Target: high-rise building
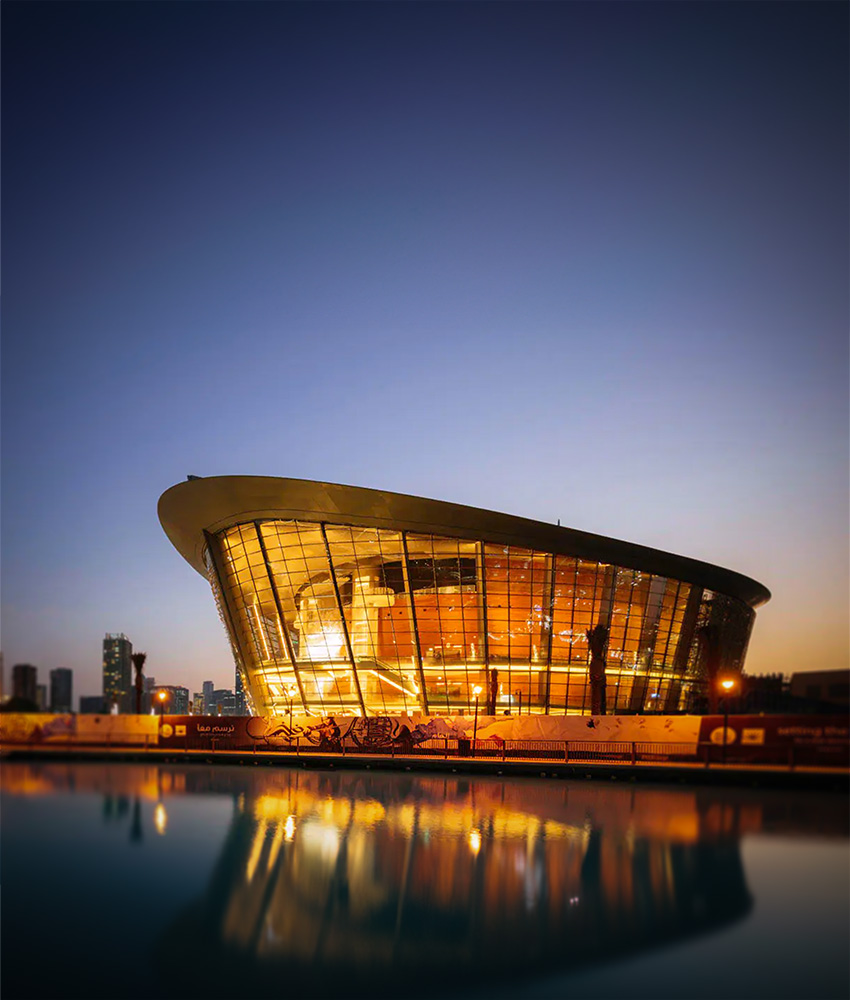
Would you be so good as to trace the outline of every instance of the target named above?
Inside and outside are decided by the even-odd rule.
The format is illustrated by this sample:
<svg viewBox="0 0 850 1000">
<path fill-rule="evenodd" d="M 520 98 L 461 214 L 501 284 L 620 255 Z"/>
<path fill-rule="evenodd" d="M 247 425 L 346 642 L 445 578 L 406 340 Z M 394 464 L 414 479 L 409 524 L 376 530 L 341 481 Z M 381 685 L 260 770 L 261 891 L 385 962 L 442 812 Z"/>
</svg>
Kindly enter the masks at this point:
<svg viewBox="0 0 850 1000">
<path fill-rule="evenodd" d="M 157 685 L 152 691 L 152 701 L 157 714 L 160 710 L 160 693 L 164 693 L 166 696 L 162 705 L 162 710 L 165 714 L 180 715 L 189 714 L 189 691 L 186 687 L 171 685 Z"/>
<path fill-rule="evenodd" d="M 103 641 L 103 697 L 109 712 L 127 713 L 132 711 L 132 660 L 132 642 L 122 633 L 107 633 Z"/>
<path fill-rule="evenodd" d="M 192 701 L 192 714 L 199 715 L 205 714 L 205 706 L 204 697 L 202 692 L 195 692 Z"/>
<path fill-rule="evenodd" d="M 237 699 L 234 691 L 227 689 L 214 689 L 204 701 L 204 714 L 211 715 L 231 716 L 241 714 L 238 710 L 237 705 Z"/>
<path fill-rule="evenodd" d="M 235 706 L 234 715 L 248 715 L 247 709 L 246 699 L 241 677 L 237 667 L 235 674 Z"/>
<path fill-rule="evenodd" d="M 153 708 L 153 693 L 157 685 L 154 677 L 144 676 L 143 681 L 142 710 L 142 714 L 150 714 Z"/>
<path fill-rule="evenodd" d="M 57 668 L 50 671 L 50 710 L 55 713 L 70 713 L 73 709 L 72 687 L 73 683 L 73 671 L 67 668 Z"/>
<path fill-rule="evenodd" d="M 212 681 L 204 681 L 202 687 L 204 710 L 204 714 L 215 714 L 213 702 L 214 684 Z"/>
<path fill-rule="evenodd" d="M 189 690 L 184 686 L 172 686 L 173 698 L 172 714 L 188 714 L 189 710 Z"/>
<path fill-rule="evenodd" d="M 207 710 L 206 714 L 226 716 L 231 716 L 239 714 L 236 707 L 236 698 L 234 692 L 228 689 L 217 689 L 213 692 L 212 701 L 213 706 L 211 710 Z"/>
<path fill-rule="evenodd" d="M 48 701 L 49 697 L 48 686 L 45 684 L 37 684 L 36 689 L 36 703 L 40 712 L 47 712 L 49 705 Z"/>
<path fill-rule="evenodd" d="M 102 696 L 80 696 L 80 714 L 104 714 L 104 700 Z"/>
<path fill-rule="evenodd" d="M 37 705 L 37 668 L 29 664 L 18 664 L 13 666 L 12 673 L 12 697 L 23 699 Z"/>
</svg>

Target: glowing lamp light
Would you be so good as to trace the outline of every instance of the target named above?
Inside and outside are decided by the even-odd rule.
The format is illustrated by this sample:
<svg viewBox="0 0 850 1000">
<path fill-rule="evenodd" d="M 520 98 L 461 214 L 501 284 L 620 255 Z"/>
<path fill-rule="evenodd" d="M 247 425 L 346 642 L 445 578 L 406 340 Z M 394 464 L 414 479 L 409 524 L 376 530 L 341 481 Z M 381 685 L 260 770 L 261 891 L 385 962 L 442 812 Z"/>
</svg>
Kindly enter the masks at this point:
<svg viewBox="0 0 850 1000">
<path fill-rule="evenodd" d="M 289 815 L 286 820 L 284 826 L 284 834 L 286 842 L 290 842 L 294 839 L 295 829 L 295 818 L 293 815 Z"/>
<path fill-rule="evenodd" d="M 159 835 L 164 835 L 167 827 L 167 813 L 164 806 L 161 802 L 158 802 L 155 807 L 153 819 L 155 828 Z"/>
<path fill-rule="evenodd" d="M 479 686 L 474 686 L 473 689 L 473 694 L 477 697 L 481 694 L 482 690 L 483 689 Z"/>
<path fill-rule="evenodd" d="M 480 851 L 481 845 L 481 835 L 479 830 L 473 829 L 469 835 L 469 843 L 471 851 L 476 854 Z"/>
<path fill-rule="evenodd" d="M 729 700 L 728 696 L 731 694 L 736 685 L 736 679 L 727 677 L 720 680 L 719 684 L 726 696 L 723 700 L 723 713 L 724 717 L 723 730 L 722 761 L 726 764 L 727 754 L 727 744 L 730 739 L 728 726 Z"/>
<path fill-rule="evenodd" d="M 340 659 L 343 655 L 344 636 L 340 630 L 333 628 L 325 628 L 316 633 L 311 634 L 306 637 L 306 648 L 312 660 Z"/>
</svg>

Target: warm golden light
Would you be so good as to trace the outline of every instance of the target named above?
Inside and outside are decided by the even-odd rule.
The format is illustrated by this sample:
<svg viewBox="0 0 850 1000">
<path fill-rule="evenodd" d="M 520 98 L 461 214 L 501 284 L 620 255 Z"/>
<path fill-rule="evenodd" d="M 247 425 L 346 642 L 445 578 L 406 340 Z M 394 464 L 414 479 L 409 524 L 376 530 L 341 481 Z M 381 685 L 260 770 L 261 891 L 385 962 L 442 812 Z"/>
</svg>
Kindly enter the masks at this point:
<svg viewBox="0 0 850 1000">
<path fill-rule="evenodd" d="M 258 629 L 262 642 L 266 660 L 271 658 L 268 644 L 265 632 L 255 600 L 253 607 L 254 614 L 256 619 Z"/>
<path fill-rule="evenodd" d="M 602 620 L 582 595 L 604 592 L 608 640 L 605 648 L 608 711 L 681 712 L 705 694 L 707 685 L 696 661 L 682 673 L 681 651 L 692 646 L 699 620 L 708 613 L 708 597 L 694 585 L 604 562 L 519 546 L 383 528 L 353 528 L 318 518 L 314 520 L 271 519 L 234 525 L 214 535 L 222 558 L 221 579 L 211 581 L 241 609 L 229 624 L 238 647 L 248 654 L 244 681 L 259 714 L 270 714 L 291 699 L 305 715 L 382 715 L 418 709 L 422 714 L 452 716 L 472 708 L 520 706 L 524 714 L 582 715 L 589 707 L 587 631 Z M 752 610 L 735 596 L 711 591 L 712 613 L 730 638 L 712 681 L 714 695 L 731 699 L 741 694 L 740 654 L 752 624 Z M 262 547 L 270 589 L 252 571 Z M 374 517 L 385 517 L 386 498 L 374 494 Z M 491 664 L 510 663 L 499 685 Z M 529 678 L 517 692 L 513 673 Z M 722 676 L 733 680 L 732 686 L 721 685 Z"/>
<path fill-rule="evenodd" d="M 262 821 L 257 825 L 246 867 L 245 878 L 246 882 L 250 883 L 256 870 L 264 844 L 269 825 L 267 821 Z"/>
<path fill-rule="evenodd" d="M 481 834 L 477 829 L 473 829 L 469 835 L 469 843 L 471 851 L 476 854 L 480 851 L 481 845 Z"/>
<path fill-rule="evenodd" d="M 294 839 L 295 829 L 295 818 L 293 815 L 289 815 L 286 820 L 284 826 L 284 834 L 286 842 L 290 842 Z"/>
<path fill-rule="evenodd" d="M 728 678 L 721 681 L 721 687 L 727 692 L 731 691 L 735 685 L 735 680 Z"/>
<path fill-rule="evenodd" d="M 267 872 L 271 872 L 276 862 L 284 836 L 284 828 L 278 823 L 275 828 L 271 846 L 267 857 L 266 866 Z"/>
<path fill-rule="evenodd" d="M 317 662 L 324 660 L 335 660 L 342 659 L 344 655 L 344 636 L 342 631 L 335 627 L 325 627 L 315 632 L 305 634 L 305 647 L 312 661 Z"/>
<path fill-rule="evenodd" d="M 168 818 L 166 810 L 162 802 L 158 802 L 155 807 L 153 819 L 155 828 L 158 834 L 164 835 L 166 831 Z"/>
<path fill-rule="evenodd" d="M 381 674 L 374 670 L 370 670 L 369 672 L 380 680 L 399 690 L 413 698 L 416 698 L 416 691 L 410 691 L 391 679 Z"/>
<path fill-rule="evenodd" d="M 161 691 L 158 693 L 158 697 L 161 702 L 164 702 L 167 696 L 165 691 Z"/>
</svg>

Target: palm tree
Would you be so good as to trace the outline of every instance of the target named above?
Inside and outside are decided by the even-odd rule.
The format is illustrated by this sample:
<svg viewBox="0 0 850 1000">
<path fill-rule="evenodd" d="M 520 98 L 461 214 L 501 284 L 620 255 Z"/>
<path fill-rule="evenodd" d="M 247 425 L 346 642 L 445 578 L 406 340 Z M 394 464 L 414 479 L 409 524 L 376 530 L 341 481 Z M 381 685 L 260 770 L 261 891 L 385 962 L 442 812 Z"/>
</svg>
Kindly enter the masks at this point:
<svg viewBox="0 0 850 1000">
<path fill-rule="evenodd" d="M 141 714 L 141 710 L 143 687 L 143 669 L 146 659 L 146 652 L 136 652 L 131 655 L 131 659 L 135 670 L 135 688 L 136 692 L 135 705 L 136 714 Z"/>
<path fill-rule="evenodd" d="M 608 628 L 604 625 L 598 624 L 586 631 L 586 635 L 591 656 L 589 668 L 589 676 L 591 688 L 591 715 L 606 715 L 606 663 L 605 654 L 608 638 Z"/>
</svg>

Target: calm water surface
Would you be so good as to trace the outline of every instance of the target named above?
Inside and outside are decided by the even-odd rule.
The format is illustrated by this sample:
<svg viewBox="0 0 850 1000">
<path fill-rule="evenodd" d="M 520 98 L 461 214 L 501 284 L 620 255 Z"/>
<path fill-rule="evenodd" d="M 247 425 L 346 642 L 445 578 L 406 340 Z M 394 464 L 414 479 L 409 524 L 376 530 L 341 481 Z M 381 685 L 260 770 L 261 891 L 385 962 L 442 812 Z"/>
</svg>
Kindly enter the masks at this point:
<svg viewBox="0 0 850 1000">
<path fill-rule="evenodd" d="M 27 997 L 471 997 L 843 998 L 849 994 L 850 878 L 847 797 L 841 794 L 672 788 L 543 779 L 474 778 L 247 767 L 5 763 L 2 776 L 2 996 L 8 1000 Z"/>
</svg>

